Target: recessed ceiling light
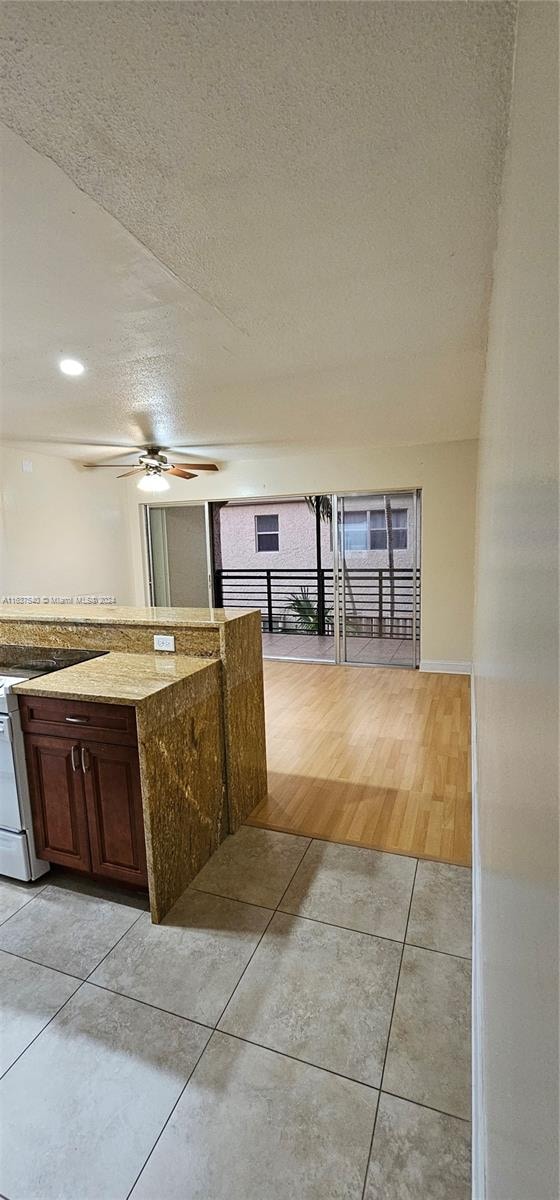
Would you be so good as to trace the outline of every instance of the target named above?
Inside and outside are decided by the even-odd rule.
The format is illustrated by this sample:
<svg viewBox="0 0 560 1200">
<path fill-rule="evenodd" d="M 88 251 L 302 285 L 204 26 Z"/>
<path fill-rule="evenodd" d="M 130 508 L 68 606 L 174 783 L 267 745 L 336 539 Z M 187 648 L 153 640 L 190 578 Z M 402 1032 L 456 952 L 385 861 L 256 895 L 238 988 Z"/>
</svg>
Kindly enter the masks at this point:
<svg viewBox="0 0 560 1200">
<path fill-rule="evenodd" d="M 80 361 L 72 358 L 65 358 L 59 361 L 59 367 L 61 372 L 69 376 L 78 376 L 84 373 L 86 367 Z"/>
</svg>

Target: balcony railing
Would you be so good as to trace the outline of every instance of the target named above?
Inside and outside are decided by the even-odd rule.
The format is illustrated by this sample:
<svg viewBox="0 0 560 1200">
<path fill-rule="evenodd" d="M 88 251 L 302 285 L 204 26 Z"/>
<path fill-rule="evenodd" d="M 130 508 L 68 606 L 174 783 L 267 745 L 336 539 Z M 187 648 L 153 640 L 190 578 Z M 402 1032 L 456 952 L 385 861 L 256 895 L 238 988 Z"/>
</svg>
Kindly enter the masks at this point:
<svg viewBox="0 0 560 1200">
<path fill-rule="evenodd" d="M 272 633 L 333 635 L 334 629 L 334 582 L 332 569 L 304 569 L 220 569 L 215 572 L 215 602 L 218 607 L 257 608 L 261 610 L 263 631 Z M 344 616 L 347 636 L 369 638 L 373 637 L 413 639 L 413 568 L 397 568 L 391 573 L 388 568 L 352 568 L 345 571 Z M 417 569 L 417 637 L 420 630 L 419 602 L 420 573 Z"/>
</svg>

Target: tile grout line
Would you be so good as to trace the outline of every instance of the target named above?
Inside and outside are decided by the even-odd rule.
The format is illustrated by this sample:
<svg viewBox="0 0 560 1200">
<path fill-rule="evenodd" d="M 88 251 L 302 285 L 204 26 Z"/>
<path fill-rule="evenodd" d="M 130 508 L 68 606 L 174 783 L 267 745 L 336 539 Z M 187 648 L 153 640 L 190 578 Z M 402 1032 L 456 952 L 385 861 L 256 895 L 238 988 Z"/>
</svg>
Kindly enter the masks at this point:
<svg viewBox="0 0 560 1200">
<path fill-rule="evenodd" d="M 126 1200 L 130 1200 L 129 1199 L 150 1159 L 168 1124 L 184 1093 L 196 1069 L 214 1034 L 215 1030 L 213 1028 L 209 1037 L 202 1048 L 195 1061 L 176 1100 L 172 1106 L 166 1119 L 163 1124 L 161 1129 L 139 1171 L 133 1182 L 131 1187 L 126 1196 Z"/>
<path fill-rule="evenodd" d="M 187 891 L 193 891 L 197 893 L 227 900 L 239 904 L 257 908 L 274 913 L 277 910 L 268 905 L 258 904 L 252 901 L 242 900 L 237 897 L 228 896 L 222 893 L 209 891 L 205 889 L 197 887 L 194 882 L 188 885 Z"/>
<path fill-rule="evenodd" d="M 31 1040 L 3 1073 L 0 1077 L 0 1080 L 4 1078 L 27 1052 L 31 1047 L 44 1032 L 71 1000 L 76 996 L 78 991 L 83 987 L 85 980 L 79 982 L 77 987 L 52 1015 L 46 1023 Z"/>
<path fill-rule="evenodd" d="M 77 977 L 63 971 L 58 971 L 67 978 L 77 979 L 78 985 L 67 999 L 52 1015 L 43 1027 L 42 1027 L 0 1077 L 0 1081 L 13 1068 L 20 1059 L 31 1047 L 34 1043 L 45 1031 L 54 1019 L 59 1015 L 62 1010 L 77 994 L 77 993 L 89 979 L 89 975 L 84 978 Z M 34 963 L 34 960 L 28 959 L 22 955 L 12 954 L 12 957 L 17 957 Z M 121 936 L 115 944 L 115 946 L 121 941 L 128 931 L 127 929 Z M 56 971 L 58 968 L 48 967 L 47 969 Z M 45 966 L 45 964 L 37 963 L 33 965 Z M 102 962 L 107 957 L 107 953 L 100 961 Z M 139 916 L 136 920 L 144 913 L 140 912 Z M 8 950 L 4 953 L 11 953 Z M 94 966 L 93 970 L 98 969 Z M 135 920 L 132 925 L 136 924 Z"/>
<path fill-rule="evenodd" d="M 11 913 L 0 921 L 0 928 L 25 908 L 43 892 L 48 885 L 45 885 L 26 900 L 15 912 Z"/>
<path fill-rule="evenodd" d="M 312 917 L 308 915 L 296 912 L 292 912 L 286 909 L 278 909 L 277 911 L 284 915 L 333 928 L 379 940 L 387 941 L 400 946 L 403 944 L 401 940 L 351 926 L 346 926 L 317 917 Z"/>
<path fill-rule="evenodd" d="M 279 905 L 289 887 L 309 849 L 310 845 L 312 844 L 310 840 L 304 851 L 285 888 L 277 904 L 273 910 L 266 909 L 265 911 L 270 911 L 270 916 L 238 980 L 220 1014 L 214 1029 L 218 1030 L 219 1025 L 224 1015 L 255 955 L 272 921 L 278 910 Z"/>
<path fill-rule="evenodd" d="M 265 935 L 268 930 L 273 919 L 276 914 L 276 910 L 271 910 L 269 919 L 266 924 L 245 965 L 242 972 L 237 981 L 222 1010 L 214 1027 L 214 1033 L 218 1028 L 220 1023 L 226 1011 L 249 967 Z"/>
<path fill-rule="evenodd" d="M 413 948 L 425 950 L 426 952 L 459 959 L 470 963 L 472 960 L 470 956 L 454 954 L 453 952 L 440 950 L 433 947 L 422 946 L 408 941 L 404 942 L 400 939 L 394 938 L 381 934 L 359 929 L 353 926 L 345 926 L 320 918 L 292 912 L 280 908 L 274 911 L 276 911 L 289 916 L 334 928 L 356 933 L 368 937 L 380 940 L 388 941 L 394 944 L 401 946 L 405 945 Z"/>
<path fill-rule="evenodd" d="M 472 956 L 456 954 L 450 951 L 444 951 L 433 947 L 423 946 L 417 943 L 407 941 L 403 944 L 414 949 L 420 949 L 428 953 L 437 954 L 445 957 L 449 957 L 463 961 L 468 963 L 472 963 Z"/>
<path fill-rule="evenodd" d="M 305 849 L 299 861 L 277 903 L 275 907 L 275 912 L 279 910 L 283 900 L 287 893 L 306 856 L 312 845 L 314 840 L 313 838 L 309 838 L 308 844 Z"/>
<path fill-rule="evenodd" d="M 400 1100 L 406 1103 L 438 1114 L 453 1120 L 457 1120 L 470 1127 L 472 1123 L 470 1119 L 434 1107 L 409 1098 L 385 1089 L 380 1090 L 380 1096 L 383 1094 Z"/>
<path fill-rule="evenodd" d="M 371 1159 L 379 1109 L 383 1087 L 383 1083 L 392 1027 L 404 955 L 406 944 L 406 939 L 412 906 L 419 860 L 416 858 L 416 863 L 403 939 L 401 954 L 389 1024 L 384 1058 L 380 1077 L 378 1101 L 374 1121 L 361 1196 L 361 1200 L 365 1200 L 367 1182 Z"/>
<path fill-rule="evenodd" d="M 196 892 L 225 899 L 229 901 L 263 909 L 265 911 L 270 911 L 274 915 L 278 913 L 289 916 L 338 929 L 388 941 L 399 945 L 403 944 L 400 939 L 390 937 L 351 926 L 346 926 L 321 918 L 309 916 L 298 912 L 294 912 L 280 907 L 283 896 L 274 909 L 264 905 L 258 905 L 246 900 L 242 901 L 222 893 L 209 892 L 196 888 Z M 285 894 L 297 872 L 297 868 L 283 894 Z M 435 951 L 439 953 L 447 953 L 440 951 Z"/>
<path fill-rule="evenodd" d="M 105 984 L 99 983 L 91 979 L 83 981 L 99 990 L 106 992 L 111 995 L 118 996 L 128 999 L 145 1007 L 149 1007 L 151 1010 L 169 1015 L 190 1024 L 194 1024 L 211 1032 L 215 1031 L 215 1026 L 204 1022 L 196 1018 L 171 1010 L 167 1009 L 143 999 L 125 992 L 121 992 L 109 987 Z"/>
<path fill-rule="evenodd" d="M 138 916 L 110 948 L 88 974 L 83 981 L 88 982 L 93 973 L 97 970 L 112 952 L 135 926 L 141 918 L 142 916 L 146 915 L 145 911 L 141 910 Z"/>
<path fill-rule="evenodd" d="M 80 984 L 85 981 L 83 977 L 75 975 L 58 967 L 53 967 L 47 964 L 41 962 L 21 953 L 6 949 L 0 946 L 0 953 L 14 957 L 41 967 L 46 970 L 52 971 L 72 979 L 76 979 Z"/>
<path fill-rule="evenodd" d="M 390 1021 L 386 1047 L 380 1082 L 380 1093 L 383 1088 L 383 1083 L 391 1033 L 399 986 L 404 954 L 407 944 L 406 940 L 414 896 L 414 893 L 419 860 L 417 860 L 408 910 L 403 940 L 401 957 Z"/>
<path fill-rule="evenodd" d="M 239 1041 L 257 1048 L 311 1068 L 339 1079 L 354 1083 L 371 1091 L 380 1092 L 379 1086 L 335 1070 L 307 1059 L 301 1058 L 286 1051 L 254 1040 L 248 1037 L 234 1033 L 229 1030 L 217 1027 L 211 1032 Z"/>
</svg>

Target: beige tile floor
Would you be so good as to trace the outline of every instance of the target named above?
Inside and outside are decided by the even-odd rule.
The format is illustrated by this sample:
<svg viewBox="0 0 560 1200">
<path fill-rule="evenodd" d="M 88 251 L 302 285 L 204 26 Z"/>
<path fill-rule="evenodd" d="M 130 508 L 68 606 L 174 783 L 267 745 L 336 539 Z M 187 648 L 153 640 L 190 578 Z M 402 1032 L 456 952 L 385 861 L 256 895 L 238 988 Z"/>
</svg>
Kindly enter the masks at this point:
<svg viewBox="0 0 560 1200">
<path fill-rule="evenodd" d="M 293 1200 L 466 1200 L 470 1194 L 470 1061 L 468 1016 L 470 993 L 470 871 L 248 827 L 226 841 L 159 928 L 131 899 L 53 881 L 29 890 L 3 880 L 4 919 L 0 926 L 0 987 L 2 996 L 0 1110 L 0 1193 L 9 1200 Z"/>
<path fill-rule="evenodd" d="M 263 657 L 296 659 L 309 659 L 317 661 L 334 662 L 335 654 L 335 637 L 301 634 L 280 634 L 263 632 Z M 412 643 L 410 639 L 388 638 L 364 638 L 348 637 L 346 645 L 347 661 L 361 664 L 411 666 L 413 653 Z"/>
</svg>

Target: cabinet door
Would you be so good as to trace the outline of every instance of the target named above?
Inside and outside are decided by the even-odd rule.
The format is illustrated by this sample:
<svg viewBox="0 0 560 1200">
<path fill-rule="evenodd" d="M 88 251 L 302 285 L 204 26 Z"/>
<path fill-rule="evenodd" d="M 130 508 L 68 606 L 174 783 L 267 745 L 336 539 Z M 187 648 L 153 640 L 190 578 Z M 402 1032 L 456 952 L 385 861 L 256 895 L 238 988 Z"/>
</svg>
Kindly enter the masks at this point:
<svg viewBox="0 0 560 1200">
<path fill-rule="evenodd" d="M 91 868 L 88 829 L 78 743 L 73 739 L 26 734 L 25 743 L 36 852 L 41 859 L 89 872 Z"/>
<path fill-rule="evenodd" d="M 81 744 L 83 774 L 91 848 L 92 870 L 96 874 L 135 884 L 147 884 L 144 833 L 138 755 L 136 747 L 89 742 Z"/>
</svg>

